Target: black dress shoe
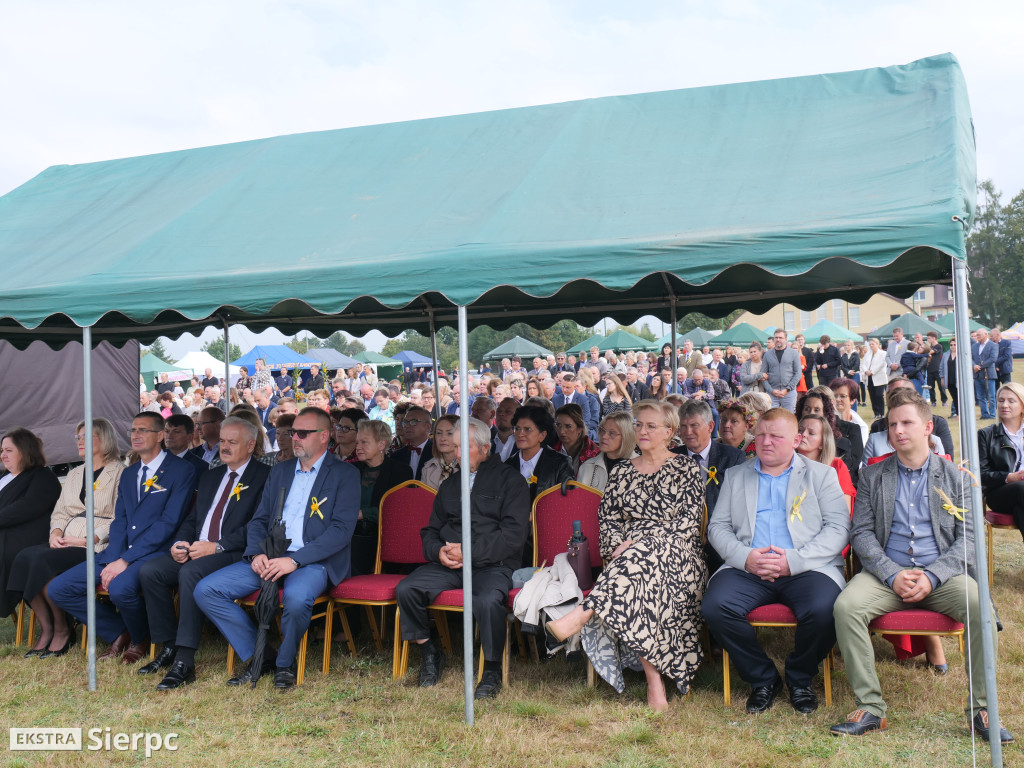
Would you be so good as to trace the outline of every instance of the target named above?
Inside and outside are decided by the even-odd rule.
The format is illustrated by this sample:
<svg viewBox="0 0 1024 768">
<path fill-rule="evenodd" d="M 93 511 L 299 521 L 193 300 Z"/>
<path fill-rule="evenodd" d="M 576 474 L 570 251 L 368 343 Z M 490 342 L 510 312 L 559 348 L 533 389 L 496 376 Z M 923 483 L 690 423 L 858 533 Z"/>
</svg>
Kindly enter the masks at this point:
<svg viewBox="0 0 1024 768">
<path fill-rule="evenodd" d="M 771 685 L 754 687 L 746 702 L 746 712 L 752 714 L 758 714 L 767 711 L 773 704 L 776 698 L 783 688 L 783 680 L 779 676 Z"/>
<path fill-rule="evenodd" d="M 72 631 L 63 647 L 55 651 L 47 650 L 39 655 L 39 658 L 43 658 L 60 657 L 70 652 L 71 648 L 77 644 L 77 633 Z"/>
<path fill-rule="evenodd" d="M 196 681 L 195 667 L 182 661 L 177 661 L 172 664 L 170 669 L 164 678 L 157 686 L 157 690 L 172 690 L 185 685 L 191 684 Z"/>
<path fill-rule="evenodd" d="M 440 681 L 443 671 L 445 663 L 445 656 L 440 650 L 433 646 L 423 652 L 421 666 L 419 674 L 419 687 L 430 687 L 435 685 Z"/>
<path fill-rule="evenodd" d="M 495 670 L 485 670 L 480 681 L 475 690 L 474 699 L 484 699 L 495 698 L 500 692 L 502 688 L 501 673 Z"/>
<path fill-rule="evenodd" d="M 990 729 L 987 709 L 981 709 L 974 717 L 971 723 L 972 730 L 977 733 L 987 742 L 990 740 Z M 1000 725 L 1000 739 L 1003 744 L 1014 743 L 1014 738 L 1010 732 Z"/>
<path fill-rule="evenodd" d="M 46 646 L 42 648 L 36 649 L 31 649 L 24 654 L 24 658 L 29 658 L 38 656 L 42 656 L 48 650 Z"/>
<path fill-rule="evenodd" d="M 861 736 L 873 731 L 881 731 L 886 729 L 887 725 L 886 719 L 873 714 L 864 710 L 858 709 L 848 715 L 846 721 L 832 726 L 829 729 L 831 734 L 837 736 L 847 735 L 852 736 Z"/>
<path fill-rule="evenodd" d="M 250 684 L 253 679 L 253 671 L 250 669 L 251 665 L 247 665 L 244 670 L 236 674 L 227 680 L 227 685 L 232 686 L 238 686 Z M 275 664 L 272 658 L 263 662 L 261 677 L 269 674 L 275 670 Z M 275 651 L 274 656 L 277 656 Z"/>
<path fill-rule="evenodd" d="M 137 674 L 142 675 L 146 675 L 156 673 L 161 669 L 171 666 L 174 661 L 177 649 L 173 646 L 165 645 L 161 652 L 157 655 L 155 659 L 137 670 Z"/>
<path fill-rule="evenodd" d="M 790 701 L 794 709 L 798 712 L 804 714 L 812 714 L 818 707 L 818 699 L 812 687 L 790 687 Z"/>
<path fill-rule="evenodd" d="M 274 688 L 281 690 L 288 690 L 295 687 L 297 683 L 296 668 L 294 664 L 289 667 L 277 667 L 274 676 Z"/>
</svg>

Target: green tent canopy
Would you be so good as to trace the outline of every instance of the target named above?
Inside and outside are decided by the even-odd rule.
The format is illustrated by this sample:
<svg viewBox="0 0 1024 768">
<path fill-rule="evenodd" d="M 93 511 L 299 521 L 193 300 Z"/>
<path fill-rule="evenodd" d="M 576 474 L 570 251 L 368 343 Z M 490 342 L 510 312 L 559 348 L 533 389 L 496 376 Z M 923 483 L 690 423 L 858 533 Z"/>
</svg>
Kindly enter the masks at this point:
<svg viewBox="0 0 1024 768">
<path fill-rule="evenodd" d="M 151 376 L 155 374 L 176 372 L 178 368 L 164 361 L 152 353 L 147 353 L 140 358 L 139 370 L 141 374 Z"/>
<path fill-rule="evenodd" d="M 651 344 L 651 342 L 622 329 L 613 332 L 596 344 L 602 353 L 611 350 L 616 352 L 623 351 L 647 351 Z"/>
<path fill-rule="evenodd" d="M 553 353 L 546 348 L 517 335 L 482 356 L 484 360 L 491 360 L 517 356 L 526 361 L 531 361 L 535 356 L 544 358 Z"/>
<path fill-rule="evenodd" d="M 898 327 L 902 329 L 905 336 L 912 337 L 917 333 L 925 335 L 930 331 L 935 331 L 940 338 L 949 334 L 949 329 L 925 319 L 914 313 L 909 312 L 896 319 L 874 330 L 867 335 L 871 337 L 877 337 L 884 340 L 892 336 L 893 329 Z"/>
<path fill-rule="evenodd" d="M 378 378 L 383 379 L 393 379 L 400 375 L 402 371 L 402 363 L 379 353 L 369 350 L 365 350 L 353 356 L 357 361 L 365 363 L 370 363 L 376 366 Z"/>
<path fill-rule="evenodd" d="M 600 348 L 600 344 L 604 341 L 605 337 L 600 334 L 595 334 L 587 339 L 573 346 L 567 350 L 567 354 L 579 356 L 588 354 L 591 347 L 596 346 Z"/>
<path fill-rule="evenodd" d="M 677 332 L 676 337 L 677 345 L 682 346 L 683 342 L 688 339 L 691 340 L 695 348 L 699 349 L 706 345 L 710 345 L 712 340 L 718 335 L 703 329 L 699 326 L 684 332 Z M 672 336 L 671 331 L 652 343 L 648 350 L 660 352 L 664 345 L 672 343 Z"/>
<path fill-rule="evenodd" d="M 744 322 L 736 325 L 713 338 L 708 345 L 712 347 L 723 348 L 729 346 L 736 346 L 747 347 L 752 341 L 757 341 L 764 345 L 770 334 L 748 323 Z"/>
<path fill-rule="evenodd" d="M 244 324 L 255 332 L 273 326 L 285 333 L 381 330 L 388 334 L 456 324 L 456 306 L 467 306 L 472 322 L 502 328 L 523 320 L 541 328 L 567 317 L 590 326 L 609 316 L 625 324 L 649 314 L 668 321 L 672 310 L 720 313 L 739 307 L 761 312 L 783 300 L 808 310 L 835 296 L 861 302 L 880 291 L 906 297 L 919 285 L 951 280 L 951 258 L 965 259 L 965 231 L 975 206 L 975 146 L 966 86 L 956 57 L 946 54 L 885 68 L 614 97 L 279 137 L 94 163 L 53 166 L 0 199 L 0 264 L 32 265 L 6 271 L 0 289 L 0 336 L 22 346 L 37 338 L 56 346 L 81 337 L 80 326 L 91 326 L 94 341 L 172 337 L 223 322 Z M 173 271 L 139 271 L 146 263 L 174 263 Z"/>
<path fill-rule="evenodd" d="M 857 343 L 861 343 L 864 340 L 862 335 L 828 320 L 820 320 L 804 332 L 806 341 L 815 345 L 822 335 L 828 335 L 833 343 L 851 340 Z"/>
<path fill-rule="evenodd" d="M 951 312 L 937 318 L 933 323 L 944 328 L 946 336 L 952 335 L 954 330 L 955 314 Z M 968 318 L 968 325 L 971 332 L 981 329 L 988 329 L 974 319 Z"/>
</svg>

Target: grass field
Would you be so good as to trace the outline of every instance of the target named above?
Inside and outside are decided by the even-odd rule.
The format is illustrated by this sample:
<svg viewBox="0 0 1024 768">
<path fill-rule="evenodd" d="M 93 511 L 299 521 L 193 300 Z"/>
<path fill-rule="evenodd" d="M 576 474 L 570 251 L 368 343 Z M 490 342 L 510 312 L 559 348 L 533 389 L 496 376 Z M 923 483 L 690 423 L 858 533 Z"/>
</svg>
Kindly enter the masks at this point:
<svg viewBox="0 0 1024 768">
<path fill-rule="evenodd" d="M 244 768 L 251 766 L 566 766 L 778 766 L 797 767 L 918 766 L 941 768 L 972 764 L 972 746 L 965 719 L 966 679 L 955 641 L 945 641 L 950 673 L 936 678 L 922 667 L 895 663 L 889 643 L 875 641 L 883 690 L 889 705 L 889 731 L 858 739 L 835 739 L 826 730 L 855 707 L 840 657 L 833 677 L 834 705 L 809 716 L 795 714 L 784 695 L 770 712 L 756 718 L 743 713 L 747 687 L 734 676 L 732 708 L 723 706 L 720 661 L 706 660 L 689 697 L 673 700 L 666 715 L 648 714 L 642 675 L 634 676 L 621 697 L 603 683 L 588 690 L 582 667 L 560 659 L 541 665 L 512 659 L 511 683 L 498 700 L 478 705 L 474 729 L 463 725 L 461 659 L 452 659 L 439 687 L 422 690 L 414 686 L 418 661 L 414 652 L 408 679 L 392 684 L 389 655 L 377 655 L 365 640 L 359 658 L 350 658 L 341 644 L 334 647 L 334 668 L 327 678 L 319 673 L 320 642 L 311 642 L 305 686 L 279 695 L 265 679 L 256 690 L 226 688 L 226 645 L 208 636 L 198 658 L 198 683 L 172 693 L 155 692 L 156 679 L 141 677 L 118 663 L 99 665 L 99 691 L 87 692 L 84 654 L 78 649 L 62 659 L 22 659 L 25 647 L 15 648 L 13 623 L 0 621 L 0 682 L 8 726 L 111 727 L 114 732 L 178 732 L 178 750 L 146 757 L 134 752 L 3 752 L 5 766 L 172 765 Z M 997 531 L 994 597 L 1006 629 L 999 637 L 999 701 L 1005 725 L 1024 740 L 1024 642 L 1021 627 L 1024 610 L 1024 546 L 1017 532 Z M 792 636 L 788 630 L 765 630 L 763 636 L 781 664 Z M 1018 745 L 1003 750 L 1006 766 L 1024 765 Z M 988 765 L 988 744 L 977 741 L 977 764 Z"/>
</svg>

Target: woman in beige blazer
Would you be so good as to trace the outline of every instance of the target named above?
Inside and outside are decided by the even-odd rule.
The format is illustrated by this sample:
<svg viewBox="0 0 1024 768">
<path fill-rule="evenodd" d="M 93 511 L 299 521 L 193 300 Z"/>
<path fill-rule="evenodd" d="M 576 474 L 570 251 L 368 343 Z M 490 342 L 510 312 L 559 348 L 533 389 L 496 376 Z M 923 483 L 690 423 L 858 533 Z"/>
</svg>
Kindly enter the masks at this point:
<svg viewBox="0 0 1024 768">
<path fill-rule="evenodd" d="M 75 635 L 64 612 L 48 600 L 46 587 L 50 580 L 86 559 L 85 467 L 81 464 L 68 474 L 50 520 L 49 543 L 29 547 L 21 551 L 14 560 L 7 590 L 19 595 L 32 608 L 42 627 L 38 642 L 24 655 L 44 657 L 65 655 L 75 643 Z M 94 551 L 99 552 L 107 547 L 109 527 L 113 520 L 118 482 L 124 467 L 119 458 L 117 442 L 113 427 L 106 419 L 98 418 L 93 420 L 94 456 Z M 76 437 L 80 457 L 85 455 L 84 421 L 76 426 Z"/>
</svg>

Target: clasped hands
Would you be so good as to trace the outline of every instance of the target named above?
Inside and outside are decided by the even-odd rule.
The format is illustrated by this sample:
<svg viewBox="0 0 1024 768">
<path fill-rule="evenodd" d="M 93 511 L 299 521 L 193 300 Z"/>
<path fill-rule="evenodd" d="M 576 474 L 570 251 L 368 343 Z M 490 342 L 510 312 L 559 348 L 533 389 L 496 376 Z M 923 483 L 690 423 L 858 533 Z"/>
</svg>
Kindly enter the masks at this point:
<svg viewBox="0 0 1024 768">
<path fill-rule="evenodd" d="M 198 541 L 191 543 L 184 541 L 177 541 L 172 546 L 170 552 L 173 560 L 179 564 L 184 563 L 188 560 L 210 555 L 216 553 L 216 543 L 207 541 Z"/>
<path fill-rule="evenodd" d="M 921 601 L 932 592 L 932 583 L 925 571 L 918 569 L 906 569 L 899 572 L 895 577 L 892 584 L 892 589 L 904 602 L 913 603 Z"/>
<path fill-rule="evenodd" d="M 261 553 L 253 558 L 251 565 L 253 571 L 262 579 L 273 582 L 278 580 L 278 579 L 295 571 L 297 567 L 291 557 L 287 556 L 270 559 L 266 555 Z"/>
<path fill-rule="evenodd" d="M 448 542 L 439 550 L 439 559 L 442 565 L 453 570 L 461 569 L 463 565 L 463 558 L 461 542 Z"/>
<path fill-rule="evenodd" d="M 745 563 L 745 570 L 766 581 L 772 582 L 777 578 L 792 575 L 785 550 L 774 546 L 753 548 L 747 556 Z"/>
</svg>

